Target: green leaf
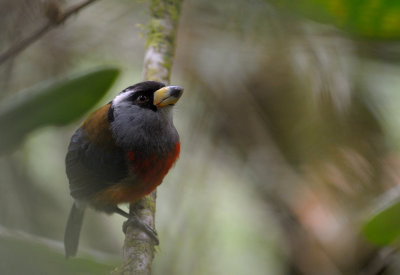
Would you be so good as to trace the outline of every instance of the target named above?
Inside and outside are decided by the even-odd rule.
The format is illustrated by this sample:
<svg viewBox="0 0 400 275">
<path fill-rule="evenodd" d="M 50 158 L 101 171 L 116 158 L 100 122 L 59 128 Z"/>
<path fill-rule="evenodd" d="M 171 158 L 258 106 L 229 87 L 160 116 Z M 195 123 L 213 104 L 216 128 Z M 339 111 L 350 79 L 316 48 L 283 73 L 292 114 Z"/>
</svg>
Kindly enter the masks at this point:
<svg viewBox="0 0 400 275">
<path fill-rule="evenodd" d="M 366 238 L 372 243 L 378 245 L 388 245 L 393 243 L 399 240 L 400 234 L 400 196 L 398 192 L 394 192 L 390 190 L 392 198 L 389 199 L 385 198 L 384 201 L 384 205 L 380 206 L 377 211 L 375 211 L 363 225 L 362 231 Z"/>
<path fill-rule="evenodd" d="M 60 126 L 68 124 L 79 118 L 94 106 L 105 95 L 116 79 L 119 74 L 119 70 L 114 68 L 102 68 L 79 75 L 64 78 L 60 80 L 43 83 L 29 89 L 16 94 L 14 97 L 4 100 L 0 105 L 0 147 L 0 152 L 8 152 L 18 146 L 25 137 L 32 131 L 43 126 L 54 125 Z"/>
<path fill-rule="evenodd" d="M 330 23 L 354 35 L 359 36 L 376 39 L 400 39 L 400 1 L 396 0 L 300 0 L 296 1 L 286 0 L 274 1 L 276 6 L 284 8 L 312 19 L 324 23 Z"/>
</svg>

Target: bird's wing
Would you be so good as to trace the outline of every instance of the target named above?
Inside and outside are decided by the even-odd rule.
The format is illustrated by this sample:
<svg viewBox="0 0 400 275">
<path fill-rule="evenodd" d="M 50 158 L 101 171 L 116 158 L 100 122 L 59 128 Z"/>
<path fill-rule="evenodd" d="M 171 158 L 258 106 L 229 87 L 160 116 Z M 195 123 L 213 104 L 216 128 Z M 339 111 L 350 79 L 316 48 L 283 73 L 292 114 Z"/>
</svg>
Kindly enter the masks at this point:
<svg viewBox="0 0 400 275">
<path fill-rule="evenodd" d="M 112 139 L 111 133 L 108 126 L 107 118 L 101 118 L 106 115 L 104 109 L 107 105 L 91 115 L 79 129 L 74 134 L 71 139 L 66 158 L 66 171 L 69 181 L 71 196 L 77 199 L 88 199 L 100 191 L 119 181 L 128 175 L 128 169 L 125 155 L 123 150 L 115 145 Z"/>
</svg>

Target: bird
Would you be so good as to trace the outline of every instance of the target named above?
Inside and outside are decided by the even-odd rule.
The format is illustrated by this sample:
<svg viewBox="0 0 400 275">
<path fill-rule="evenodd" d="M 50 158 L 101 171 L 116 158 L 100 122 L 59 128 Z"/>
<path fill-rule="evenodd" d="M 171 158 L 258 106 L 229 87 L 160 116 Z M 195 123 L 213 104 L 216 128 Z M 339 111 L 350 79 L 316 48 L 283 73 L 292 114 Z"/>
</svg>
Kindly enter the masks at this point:
<svg viewBox="0 0 400 275">
<path fill-rule="evenodd" d="M 79 237 L 82 226 L 85 209 L 89 207 L 108 214 L 116 213 L 128 218 L 127 223 L 136 223 L 158 243 L 156 232 L 149 226 L 143 223 L 133 214 L 129 214 L 119 208 L 119 204 L 126 203 L 133 203 L 152 192 L 161 183 L 168 172 L 178 159 L 180 152 L 180 140 L 179 135 L 173 123 L 173 107 L 183 93 L 184 89 L 178 86 L 169 86 L 157 81 L 144 81 L 128 87 L 121 92 L 110 102 L 91 113 L 71 137 L 65 160 L 66 172 L 69 183 L 70 194 L 74 200 L 67 222 L 64 238 L 64 243 L 66 259 L 77 254 Z"/>
</svg>

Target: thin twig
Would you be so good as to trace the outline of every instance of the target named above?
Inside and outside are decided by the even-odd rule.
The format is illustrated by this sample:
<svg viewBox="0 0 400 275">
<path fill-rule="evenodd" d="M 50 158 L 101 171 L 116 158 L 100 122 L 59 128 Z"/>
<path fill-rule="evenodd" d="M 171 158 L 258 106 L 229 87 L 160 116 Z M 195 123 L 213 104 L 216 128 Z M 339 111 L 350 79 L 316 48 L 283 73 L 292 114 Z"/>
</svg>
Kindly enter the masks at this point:
<svg viewBox="0 0 400 275">
<path fill-rule="evenodd" d="M 64 12 L 59 14 L 55 17 L 49 17 L 49 19 L 44 25 L 34 32 L 27 37 L 17 42 L 4 52 L 0 56 L 0 65 L 9 59 L 16 56 L 30 45 L 36 41 L 53 28 L 59 25 L 68 19 L 72 15 L 76 13 L 96 0 L 87 0 L 71 7 Z"/>
<path fill-rule="evenodd" d="M 22 230 L 11 229 L 4 226 L 0 224 L 0 240 L 9 240 L 21 242 L 25 242 L 26 246 L 33 245 L 37 246 L 41 249 L 51 250 L 53 254 L 54 253 L 60 254 L 60 257 L 64 257 L 64 244 L 60 241 L 51 239 L 41 236 L 26 232 Z M 85 258 L 89 258 L 93 259 L 97 261 L 110 261 L 110 259 L 114 260 L 115 256 L 111 254 L 102 252 L 101 251 L 87 248 L 80 248 L 82 256 L 83 254 Z"/>
</svg>

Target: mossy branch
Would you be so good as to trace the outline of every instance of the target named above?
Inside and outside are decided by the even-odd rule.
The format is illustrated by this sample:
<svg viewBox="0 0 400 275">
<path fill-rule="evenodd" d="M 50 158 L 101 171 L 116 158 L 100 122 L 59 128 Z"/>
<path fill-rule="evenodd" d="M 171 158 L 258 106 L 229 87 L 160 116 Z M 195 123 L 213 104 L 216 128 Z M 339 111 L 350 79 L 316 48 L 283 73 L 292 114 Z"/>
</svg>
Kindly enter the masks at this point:
<svg viewBox="0 0 400 275">
<path fill-rule="evenodd" d="M 150 8 L 151 12 L 151 17 L 148 27 L 146 47 L 147 49 L 145 56 L 144 63 L 143 80 L 151 80 L 160 81 L 166 84 L 169 83 L 176 42 L 176 32 L 181 8 L 182 0 L 152 0 Z"/>
<path fill-rule="evenodd" d="M 148 27 L 146 49 L 144 63 L 143 80 L 154 80 L 169 84 L 170 76 L 175 48 L 175 40 L 181 6 L 183 0 L 152 0 L 150 7 L 150 21 Z M 119 268 L 115 270 L 114 274 L 129 274 L 146 275 L 151 274 L 151 267 L 154 256 L 154 241 L 145 233 L 139 228 L 132 226 L 128 226 L 123 251 L 123 265 Z M 156 198 L 156 192 L 154 192 L 134 204 L 130 205 L 130 213 L 134 212 L 143 222 L 154 228 L 155 220 Z"/>
</svg>

